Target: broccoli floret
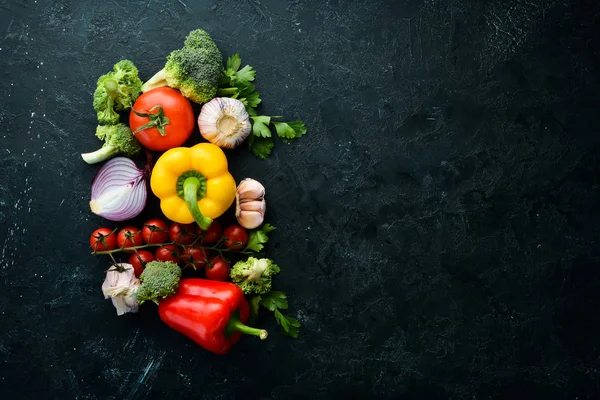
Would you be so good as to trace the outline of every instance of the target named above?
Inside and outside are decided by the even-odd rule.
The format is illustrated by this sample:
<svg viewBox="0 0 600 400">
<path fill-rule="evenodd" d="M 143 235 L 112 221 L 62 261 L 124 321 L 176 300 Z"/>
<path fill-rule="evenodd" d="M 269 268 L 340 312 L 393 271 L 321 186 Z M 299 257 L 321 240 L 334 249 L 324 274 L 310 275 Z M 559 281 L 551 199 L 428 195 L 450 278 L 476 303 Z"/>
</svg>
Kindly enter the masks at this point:
<svg viewBox="0 0 600 400">
<path fill-rule="evenodd" d="M 238 261 L 232 268 L 230 274 L 232 281 L 240 287 L 245 294 L 263 294 L 271 291 L 272 278 L 275 274 L 279 273 L 280 269 L 272 260 L 264 258 L 260 259 L 250 257 L 245 261 Z"/>
<path fill-rule="evenodd" d="M 220 79 L 224 72 L 221 53 L 206 31 L 198 29 L 193 31 L 187 36 L 183 48 L 172 52 L 168 57 L 164 68 L 143 84 L 141 91 L 145 92 L 158 87 L 167 86 L 180 90 L 183 95 L 193 101 L 200 104 L 208 102 L 216 95 Z"/>
<path fill-rule="evenodd" d="M 145 268 L 140 277 L 142 283 L 137 292 L 137 302 L 141 304 L 146 301 L 150 300 L 158 304 L 159 300 L 174 295 L 179 286 L 180 277 L 182 273 L 180 267 L 175 263 L 168 261 L 152 261 L 146 264 Z"/>
<path fill-rule="evenodd" d="M 122 154 L 128 157 L 135 155 L 141 150 L 141 145 L 135 137 L 129 127 L 123 124 L 115 125 L 98 125 L 96 132 L 96 136 L 101 140 L 105 141 L 104 146 L 95 152 L 81 154 L 84 161 L 90 164 L 101 162 L 113 157 L 118 154 Z"/>
<path fill-rule="evenodd" d="M 138 75 L 138 70 L 132 61 L 124 59 L 120 61 L 113 66 L 115 78 L 129 87 L 129 91 L 137 98 L 141 91 L 142 82 Z"/>
<path fill-rule="evenodd" d="M 118 123 L 119 119 L 118 111 L 129 110 L 141 92 L 142 83 L 138 76 L 138 70 L 132 62 L 128 60 L 121 60 L 113 66 L 113 71 L 101 76 L 97 82 L 97 87 L 94 93 L 93 100 L 93 106 L 97 114 L 98 121 L 102 124 L 112 125 Z"/>
</svg>

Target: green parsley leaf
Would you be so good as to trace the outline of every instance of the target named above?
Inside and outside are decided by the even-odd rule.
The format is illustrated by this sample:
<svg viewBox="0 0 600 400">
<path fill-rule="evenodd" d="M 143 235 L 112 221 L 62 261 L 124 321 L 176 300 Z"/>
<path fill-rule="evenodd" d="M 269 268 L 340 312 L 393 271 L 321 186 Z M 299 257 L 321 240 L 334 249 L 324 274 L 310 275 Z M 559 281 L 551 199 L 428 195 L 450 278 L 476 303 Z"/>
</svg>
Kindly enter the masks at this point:
<svg viewBox="0 0 600 400">
<path fill-rule="evenodd" d="M 306 134 L 307 130 L 306 126 L 305 125 L 302 121 L 294 121 L 286 123 L 294 130 L 295 134 L 295 138 L 298 138 Z"/>
<path fill-rule="evenodd" d="M 250 95 L 255 92 L 255 87 L 252 83 L 248 82 L 237 82 L 236 88 L 238 89 L 239 93 L 239 97 L 245 97 Z"/>
<path fill-rule="evenodd" d="M 262 296 L 262 298 L 260 301 L 260 305 L 271 311 L 275 311 L 278 309 L 288 309 L 288 304 L 287 297 L 284 293 L 280 291 L 275 291 L 273 290 L 268 293 Z"/>
<path fill-rule="evenodd" d="M 278 324 L 281 326 L 283 334 L 297 339 L 299 333 L 300 323 L 297 319 L 283 315 L 279 310 L 274 310 L 274 316 Z"/>
<path fill-rule="evenodd" d="M 241 57 L 236 53 L 228 58 L 227 62 L 226 75 L 231 76 L 235 74 L 239 69 L 241 65 Z"/>
<path fill-rule="evenodd" d="M 248 106 L 254 108 L 258 106 L 261 102 L 260 94 L 257 92 L 253 92 L 245 97 L 244 102 L 245 106 L 248 107 Z"/>
<path fill-rule="evenodd" d="M 271 132 L 268 126 L 270 123 L 270 117 L 266 116 L 252 116 L 251 118 L 253 122 L 252 127 L 252 132 L 254 136 L 261 137 L 271 137 Z"/>
<path fill-rule="evenodd" d="M 247 65 L 241 69 L 236 72 L 235 77 L 236 82 L 244 83 L 248 83 L 249 82 L 254 81 L 256 73 L 256 72 L 251 66 Z"/>
<path fill-rule="evenodd" d="M 262 116 L 253 116 L 252 119 L 255 122 L 259 122 L 266 125 L 270 124 L 271 117 L 267 116 L 264 116 L 260 115 Z"/>
<path fill-rule="evenodd" d="M 262 226 L 261 230 L 266 234 L 270 233 L 276 229 L 275 226 L 272 225 L 268 223 L 267 223 Z"/>
<path fill-rule="evenodd" d="M 248 242 L 245 250 L 249 250 L 259 252 L 264 248 L 264 244 L 269 241 L 268 233 L 272 232 L 276 228 L 268 223 L 263 225 L 260 229 L 253 230 L 249 234 Z"/>
<path fill-rule="evenodd" d="M 293 128 L 286 123 L 284 122 L 272 122 L 275 127 L 277 134 L 280 138 L 285 139 L 291 140 L 296 138 L 296 134 Z"/>
<path fill-rule="evenodd" d="M 271 151 L 274 146 L 274 144 L 271 138 L 267 138 L 259 137 L 251 135 L 249 139 L 249 146 L 251 151 L 257 156 L 262 159 L 266 159 L 270 155 Z"/>
</svg>

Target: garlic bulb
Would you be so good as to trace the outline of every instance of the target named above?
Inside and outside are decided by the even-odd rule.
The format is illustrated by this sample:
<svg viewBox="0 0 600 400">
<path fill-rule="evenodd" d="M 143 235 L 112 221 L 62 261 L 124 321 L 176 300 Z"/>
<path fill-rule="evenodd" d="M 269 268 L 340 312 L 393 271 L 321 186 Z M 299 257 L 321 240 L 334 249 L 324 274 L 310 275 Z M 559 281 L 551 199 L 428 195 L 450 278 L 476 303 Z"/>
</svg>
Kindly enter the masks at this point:
<svg viewBox="0 0 600 400">
<path fill-rule="evenodd" d="M 223 98 L 217 97 L 205 104 L 202 108 L 198 118 L 198 124 L 201 135 L 210 142 L 222 148 L 234 148 L 244 141 L 250 133 L 251 129 L 251 125 L 249 116 L 245 109 L 244 104 L 239 100 L 231 98 Z"/>
<path fill-rule="evenodd" d="M 252 229 L 256 228 L 262 224 L 266 210 L 265 189 L 261 183 L 253 179 L 248 178 L 241 181 L 236 190 L 236 217 L 240 225 L 247 229 Z"/>
<path fill-rule="evenodd" d="M 106 299 L 111 299 L 119 316 L 129 312 L 134 313 L 138 312 L 139 308 L 136 298 L 136 294 L 140 284 L 140 280 L 135 277 L 133 265 L 125 263 L 121 263 L 113 266 L 106 272 L 106 277 L 102 287 L 102 291 Z"/>
</svg>

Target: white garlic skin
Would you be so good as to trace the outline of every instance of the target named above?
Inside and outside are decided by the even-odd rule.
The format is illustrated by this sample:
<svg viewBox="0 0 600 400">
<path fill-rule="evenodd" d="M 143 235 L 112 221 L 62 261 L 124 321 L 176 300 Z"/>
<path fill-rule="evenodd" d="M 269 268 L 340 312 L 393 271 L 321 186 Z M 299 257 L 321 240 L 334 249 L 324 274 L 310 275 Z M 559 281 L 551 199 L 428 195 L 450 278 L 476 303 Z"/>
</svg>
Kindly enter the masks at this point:
<svg viewBox="0 0 600 400">
<path fill-rule="evenodd" d="M 110 298 L 119 316 L 128 313 L 137 313 L 139 309 L 139 305 L 136 299 L 136 294 L 140 284 L 140 280 L 135 277 L 133 266 L 127 263 L 121 263 L 110 268 L 106 273 L 105 280 L 102 285 L 102 291 L 106 299 Z"/>
<path fill-rule="evenodd" d="M 265 190 L 264 186 L 259 182 L 253 179 L 248 178 L 241 181 L 236 190 L 236 217 L 240 225 L 247 229 L 255 229 L 263 223 L 266 211 Z"/>
<path fill-rule="evenodd" d="M 201 135 L 210 142 L 222 148 L 226 148 L 231 149 L 236 147 L 240 144 L 249 136 L 251 129 L 251 125 L 250 118 L 242 102 L 236 99 L 223 97 L 217 97 L 203 105 L 197 121 Z"/>
</svg>

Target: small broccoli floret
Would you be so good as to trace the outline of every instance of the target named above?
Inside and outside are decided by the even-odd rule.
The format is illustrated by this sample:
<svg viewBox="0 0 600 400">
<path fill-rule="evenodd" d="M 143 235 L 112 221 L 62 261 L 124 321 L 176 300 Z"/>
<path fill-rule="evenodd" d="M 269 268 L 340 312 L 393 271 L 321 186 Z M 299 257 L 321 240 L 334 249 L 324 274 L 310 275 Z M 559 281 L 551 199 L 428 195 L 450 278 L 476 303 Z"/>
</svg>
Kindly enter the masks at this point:
<svg viewBox="0 0 600 400">
<path fill-rule="evenodd" d="M 99 94 L 94 96 L 93 106 L 97 113 L 97 118 L 100 124 L 110 125 L 115 124 L 119 122 L 119 114 L 114 111 L 114 101 L 112 97 Z M 100 86 L 98 86 L 95 93 L 99 93 Z"/>
<path fill-rule="evenodd" d="M 96 151 L 89 153 L 85 153 L 81 155 L 84 161 L 90 164 L 101 162 L 120 154 L 130 157 L 138 153 L 141 149 L 141 145 L 127 126 L 123 124 L 115 125 L 98 125 L 96 132 L 96 136 L 101 140 L 105 141 L 103 147 Z"/>
<path fill-rule="evenodd" d="M 122 111 L 130 109 L 133 103 L 137 98 L 141 92 L 142 83 L 138 76 L 138 70 L 132 62 L 128 60 L 121 60 L 113 66 L 113 71 L 101 76 L 97 82 L 97 87 L 94 93 L 93 100 L 93 106 L 97 113 L 97 117 L 100 123 L 108 125 L 115 124 L 119 121 L 119 114 L 115 111 Z"/>
<path fill-rule="evenodd" d="M 232 268 L 230 274 L 232 281 L 240 287 L 245 294 L 265 294 L 271 290 L 272 278 L 275 274 L 279 273 L 280 269 L 272 260 L 264 258 L 260 259 L 250 257 L 245 261 L 238 261 Z"/>
<path fill-rule="evenodd" d="M 146 266 L 140 277 L 142 283 L 137 292 L 137 302 L 141 304 L 146 301 L 150 300 L 158 304 L 159 300 L 174 295 L 178 288 L 181 275 L 181 269 L 177 264 L 169 261 L 153 261 L 146 264 Z"/>
<path fill-rule="evenodd" d="M 224 72 L 221 53 L 206 31 L 198 29 L 193 31 L 187 36 L 183 48 L 172 52 L 168 57 L 164 68 L 143 84 L 141 91 L 145 92 L 158 87 L 167 86 L 180 90 L 183 95 L 193 101 L 200 104 L 208 102 L 216 95 L 220 78 Z"/>
</svg>

